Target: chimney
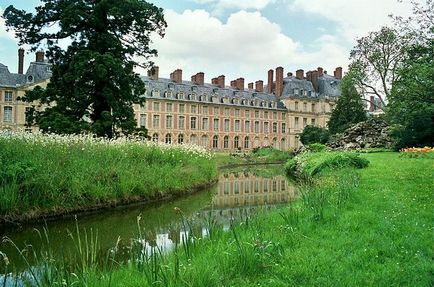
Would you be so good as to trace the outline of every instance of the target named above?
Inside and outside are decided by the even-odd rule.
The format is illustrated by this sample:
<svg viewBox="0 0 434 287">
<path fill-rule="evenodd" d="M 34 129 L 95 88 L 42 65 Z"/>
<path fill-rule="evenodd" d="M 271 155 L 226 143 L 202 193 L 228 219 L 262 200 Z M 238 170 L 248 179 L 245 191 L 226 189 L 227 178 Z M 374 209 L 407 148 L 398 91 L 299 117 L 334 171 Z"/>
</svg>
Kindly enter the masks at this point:
<svg viewBox="0 0 434 287">
<path fill-rule="evenodd" d="M 261 80 L 257 81 L 256 80 L 255 86 L 256 84 L 256 90 L 257 92 L 261 92 L 262 94 L 263 90 L 263 81 Z"/>
<path fill-rule="evenodd" d="M 293 73 L 292 72 L 288 72 L 287 75 L 287 77 L 292 77 L 293 75 Z"/>
<path fill-rule="evenodd" d="M 342 67 L 337 67 L 335 71 L 335 77 L 338 79 L 342 79 Z"/>
<path fill-rule="evenodd" d="M 218 85 L 218 83 L 217 78 L 212 78 L 211 80 L 211 84 L 214 85 Z"/>
<path fill-rule="evenodd" d="M 304 79 L 304 70 L 300 69 L 296 71 L 296 78 L 300 80 Z"/>
<path fill-rule="evenodd" d="M 312 71 L 308 71 L 307 73 L 306 71 L 306 79 L 311 82 L 312 82 Z"/>
<path fill-rule="evenodd" d="M 22 48 L 21 47 L 18 51 L 18 74 L 23 74 L 24 66 L 24 56 L 25 50 Z"/>
<path fill-rule="evenodd" d="M 159 78 L 159 68 L 158 66 L 154 66 L 149 70 L 148 71 L 148 77 L 149 77 L 153 80 L 158 80 Z M 172 76 L 171 77 L 172 79 Z"/>
<path fill-rule="evenodd" d="M 236 80 L 234 80 L 230 82 L 230 86 L 233 88 L 236 88 Z"/>
<path fill-rule="evenodd" d="M 273 88 L 273 82 L 274 72 L 271 68 L 268 72 L 268 93 L 270 93 L 271 95 Z"/>
<path fill-rule="evenodd" d="M 323 76 L 324 72 L 323 68 L 322 67 L 318 67 L 317 69 L 318 73 L 318 77 L 319 77 Z"/>
<path fill-rule="evenodd" d="M 277 68 L 276 69 L 276 82 L 275 95 L 278 97 L 280 97 L 282 93 L 283 89 L 283 75 L 284 71 L 283 67 L 279 67 Z"/>
<path fill-rule="evenodd" d="M 327 71 L 326 70 L 322 73 L 327 74 Z"/>
<path fill-rule="evenodd" d="M 225 77 L 224 75 L 220 75 L 217 79 L 217 83 L 219 87 L 223 89 L 224 87 L 225 89 Z"/>
<path fill-rule="evenodd" d="M 318 76 L 319 72 L 316 70 L 315 70 L 311 72 L 311 81 L 313 85 L 315 91 L 318 92 Z"/>
<path fill-rule="evenodd" d="M 202 72 L 198 72 L 200 73 L 197 73 L 195 77 L 196 81 L 197 84 L 203 86 L 204 84 L 204 73 Z"/>
<path fill-rule="evenodd" d="M 36 62 L 44 62 L 45 55 L 44 51 L 40 51 L 36 52 Z"/>
<path fill-rule="evenodd" d="M 244 90 L 244 83 L 245 79 L 243 78 L 238 78 L 236 81 L 236 88 L 238 88 L 240 90 Z"/>
<path fill-rule="evenodd" d="M 370 96 L 369 111 L 369 112 L 373 112 L 375 111 L 375 107 L 374 102 L 375 104 L 375 100 L 374 96 Z"/>
<path fill-rule="evenodd" d="M 180 69 L 178 69 L 174 71 L 171 75 L 171 80 L 172 80 L 179 84 L 182 83 L 182 70 Z"/>
<path fill-rule="evenodd" d="M 252 82 L 253 83 L 248 83 L 248 88 L 249 90 L 253 90 L 254 88 L 254 83 Z"/>
<path fill-rule="evenodd" d="M 196 75 L 192 75 L 191 78 L 191 83 L 192 81 L 194 85 L 196 82 Z"/>
</svg>

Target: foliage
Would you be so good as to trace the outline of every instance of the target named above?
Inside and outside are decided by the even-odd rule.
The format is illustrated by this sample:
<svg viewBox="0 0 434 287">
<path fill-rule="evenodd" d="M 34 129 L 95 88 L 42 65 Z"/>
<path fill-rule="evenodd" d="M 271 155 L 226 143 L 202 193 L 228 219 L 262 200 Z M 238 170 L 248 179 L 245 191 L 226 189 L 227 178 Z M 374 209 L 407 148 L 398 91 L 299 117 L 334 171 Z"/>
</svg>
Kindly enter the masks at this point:
<svg viewBox="0 0 434 287">
<path fill-rule="evenodd" d="M 354 73 L 350 72 L 350 73 L 344 76 L 340 84 L 341 95 L 338 99 L 336 106 L 333 110 L 328 123 L 328 127 L 331 134 L 341 133 L 353 125 L 359 122 L 365 121 L 367 118 L 364 104 L 359 93 L 357 91 L 355 87 L 355 78 Z"/>
<path fill-rule="evenodd" d="M 320 127 L 316 126 L 307 125 L 303 130 L 303 131 L 300 135 L 300 141 L 301 141 L 303 145 L 307 145 L 315 143 L 324 144 L 328 141 L 330 136 L 330 132 L 325 128 Z"/>
<path fill-rule="evenodd" d="M 227 232 L 221 232 L 221 227 L 212 225 L 209 237 L 196 236 L 190 227 L 191 223 L 183 217 L 182 212 L 177 211 L 186 229 L 184 240 L 167 256 L 145 244 L 141 231 L 128 249 L 131 259 L 126 262 L 115 260 L 116 254 L 122 250 L 113 242 L 114 247 L 102 260 L 107 263 L 100 268 L 82 268 L 69 266 L 57 258 L 50 258 L 51 252 L 47 249 L 40 258 L 41 265 L 54 268 L 41 269 L 44 273 L 40 282 L 44 286 L 72 285 L 79 286 L 326 286 L 431 286 L 433 268 L 432 229 L 433 216 L 431 160 L 422 159 L 417 161 L 399 158 L 398 153 L 365 154 L 372 164 L 367 168 L 359 171 L 345 169 L 324 173 L 318 183 L 305 189 L 300 200 L 278 210 L 252 217 L 243 218 L 241 223 L 233 223 Z M 8 277 L 6 281 L 13 285 L 14 274 L 3 272 Z M 87 243 L 83 240 L 81 250 L 92 250 L 86 247 Z M 0 261 L 0 270 L 6 270 Z"/>
<path fill-rule="evenodd" d="M 47 213 L 65 212 L 78 209 L 86 209 L 97 206 L 162 197 L 184 192 L 199 185 L 208 184 L 216 179 L 216 168 L 210 153 L 199 147 L 187 145 L 166 145 L 161 143 L 145 142 L 134 139 L 122 139 L 112 140 L 96 139 L 89 136 L 75 136 L 41 135 L 0 133 L 0 214 L 0 218 L 25 216 L 29 214 L 36 216 Z"/>
<path fill-rule="evenodd" d="M 313 152 L 323 152 L 327 150 L 327 146 L 323 144 L 315 143 L 311 144 L 307 146 L 308 151 Z"/>
<path fill-rule="evenodd" d="M 155 31 L 162 35 L 166 24 L 163 18 L 163 10 L 143 0 L 117 1 L 109 0 L 86 1 L 67 0 L 63 1 L 45 0 L 41 6 L 37 7 L 35 15 L 15 8 L 11 5 L 5 9 L 3 16 L 6 20 L 7 27 L 14 30 L 20 45 L 27 44 L 32 45 L 34 51 L 44 43 L 48 48 L 47 55 L 52 65 L 52 77 L 45 90 L 40 88 L 27 92 L 23 100 L 32 103 L 37 100 L 40 104 L 29 111 L 29 124 L 35 122 L 43 131 L 67 134 L 91 131 L 97 135 L 112 138 L 117 133 L 130 134 L 136 131 L 136 124 L 134 117 L 133 104 L 142 104 L 144 100 L 145 86 L 138 74 L 133 71 L 136 66 L 143 66 L 147 64 L 138 62 L 138 57 L 146 59 L 157 54 L 156 50 L 150 48 L 150 34 Z M 61 42 L 68 38 L 71 42 L 65 51 L 61 47 Z M 49 107 L 41 109 L 42 104 Z"/>
<path fill-rule="evenodd" d="M 287 175 L 309 180 L 313 177 L 326 171 L 332 169 L 341 169 L 346 167 L 363 168 L 367 167 L 369 165 L 369 161 L 359 155 L 359 154 L 351 152 L 323 152 L 311 153 L 307 152 L 299 155 L 286 163 L 285 168 Z"/>
</svg>

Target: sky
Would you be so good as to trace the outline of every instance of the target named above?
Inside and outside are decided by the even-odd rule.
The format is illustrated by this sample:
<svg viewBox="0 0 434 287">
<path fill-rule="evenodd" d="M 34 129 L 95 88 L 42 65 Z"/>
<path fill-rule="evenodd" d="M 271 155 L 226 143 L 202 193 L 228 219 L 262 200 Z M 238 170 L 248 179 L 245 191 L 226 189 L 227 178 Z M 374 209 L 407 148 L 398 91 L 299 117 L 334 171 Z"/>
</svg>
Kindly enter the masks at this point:
<svg viewBox="0 0 434 287">
<path fill-rule="evenodd" d="M 211 82 L 211 78 L 224 74 L 227 82 L 244 76 L 246 83 L 262 80 L 266 81 L 268 70 L 283 66 L 285 74 L 302 68 L 306 71 L 322 67 L 332 75 L 336 67 L 341 66 L 346 70 L 349 63 L 349 55 L 358 38 L 365 36 L 371 31 L 379 30 L 383 25 L 392 25 L 390 14 L 407 17 L 411 14 L 411 6 L 407 0 L 330 0 L 154 0 L 148 0 L 153 4 L 164 9 L 164 14 L 168 25 L 164 38 L 154 35 L 151 47 L 158 49 L 158 57 L 152 59 L 160 68 L 160 77 L 169 77 L 170 73 L 179 68 L 183 70 L 183 78 L 187 80 L 198 72 L 205 72 L 205 82 Z M 12 31 L 6 32 L 4 20 L 0 17 L 0 63 L 7 65 L 11 72 L 17 72 L 17 54 L 18 44 Z M 0 0 L 0 15 L 9 4 L 32 13 L 35 7 L 42 3 L 38 0 Z M 27 66 L 29 62 L 34 60 L 34 54 L 26 54 L 25 61 Z M 146 71 L 138 69 L 138 73 L 145 74 Z"/>
</svg>

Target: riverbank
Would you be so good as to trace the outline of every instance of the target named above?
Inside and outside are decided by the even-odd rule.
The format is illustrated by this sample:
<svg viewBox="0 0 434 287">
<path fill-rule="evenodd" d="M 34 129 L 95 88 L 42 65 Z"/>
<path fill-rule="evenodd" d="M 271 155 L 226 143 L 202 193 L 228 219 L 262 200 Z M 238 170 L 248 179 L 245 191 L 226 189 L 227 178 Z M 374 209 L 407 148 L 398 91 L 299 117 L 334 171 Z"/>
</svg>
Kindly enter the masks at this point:
<svg viewBox="0 0 434 287">
<path fill-rule="evenodd" d="M 0 224 L 32 220 L 39 218 L 56 216 L 138 202 L 148 202 L 171 198 L 192 192 L 213 184 L 217 178 L 217 171 L 212 155 L 200 147 L 184 145 L 168 145 L 136 140 L 121 140 L 112 141 L 83 136 L 34 135 L 21 133 L 16 134 L 2 133 L 0 138 Z"/>
<path fill-rule="evenodd" d="M 49 277 L 52 286 L 57 282 L 75 282 L 77 286 L 379 286 L 431 286 L 433 270 L 432 261 L 433 254 L 432 245 L 433 211 L 432 190 L 432 158 L 404 158 L 397 153 L 373 153 L 360 155 L 371 163 L 361 170 L 347 168 L 336 170 L 326 168 L 316 175 L 315 184 L 301 191 L 300 200 L 282 209 L 254 217 L 244 217 L 241 224 L 233 224 L 227 233 L 208 219 L 208 238 L 196 237 L 188 222 L 184 221 L 185 233 L 180 243 L 170 256 L 162 255 L 154 246 L 141 246 L 141 239 L 132 243 L 130 258 L 127 264 L 109 259 L 116 256 L 116 247 L 107 257 L 106 263 L 101 271 L 84 259 L 72 276 L 70 268 L 62 267 L 62 262 L 51 261 Z M 173 215 L 183 218 L 182 210 L 176 210 Z"/>
</svg>

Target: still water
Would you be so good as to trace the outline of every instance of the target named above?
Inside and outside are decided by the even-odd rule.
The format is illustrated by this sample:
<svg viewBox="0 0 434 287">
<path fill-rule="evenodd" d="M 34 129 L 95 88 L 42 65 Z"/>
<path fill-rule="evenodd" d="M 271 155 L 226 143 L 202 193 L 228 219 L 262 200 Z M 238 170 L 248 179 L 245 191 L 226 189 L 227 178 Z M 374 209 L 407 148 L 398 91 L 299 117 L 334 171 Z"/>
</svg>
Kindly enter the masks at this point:
<svg viewBox="0 0 434 287">
<path fill-rule="evenodd" d="M 105 256 L 108 250 L 117 244 L 118 248 L 127 252 L 130 241 L 138 237 L 140 232 L 149 247 L 157 246 L 165 252 L 171 251 L 175 243 L 179 243 L 186 231 L 183 227 L 180 213 L 175 210 L 181 210 L 183 218 L 192 223 L 192 230 L 196 237 L 207 236 L 207 222 L 211 219 L 227 230 L 231 221 L 250 215 L 259 209 L 263 210 L 280 206 L 296 198 L 296 190 L 283 174 L 283 166 L 276 165 L 264 167 L 245 169 L 229 169 L 221 171 L 218 182 L 214 187 L 195 194 L 168 202 L 153 204 L 129 206 L 91 214 L 81 214 L 76 217 L 64 218 L 48 222 L 12 227 L 0 231 L 0 237 L 10 238 L 18 247 L 26 252 L 34 252 L 41 255 L 41 250 L 47 250 L 46 245 L 57 256 L 64 256 L 75 252 L 77 248 L 77 227 L 81 235 L 82 240 L 94 238 L 98 247 L 97 256 Z M 7 254 L 11 266 L 15 266 L 16 271 L 26 270 L 28 266 L 18 252 L 10 243 L 2 242 L 0 246 L 0 251 Z M 44 234 L 44 228 L 48 234 L 49 243 Z M 35 264 L 29 255 L 30 260 L 29 265 Z"/>
</svg>

